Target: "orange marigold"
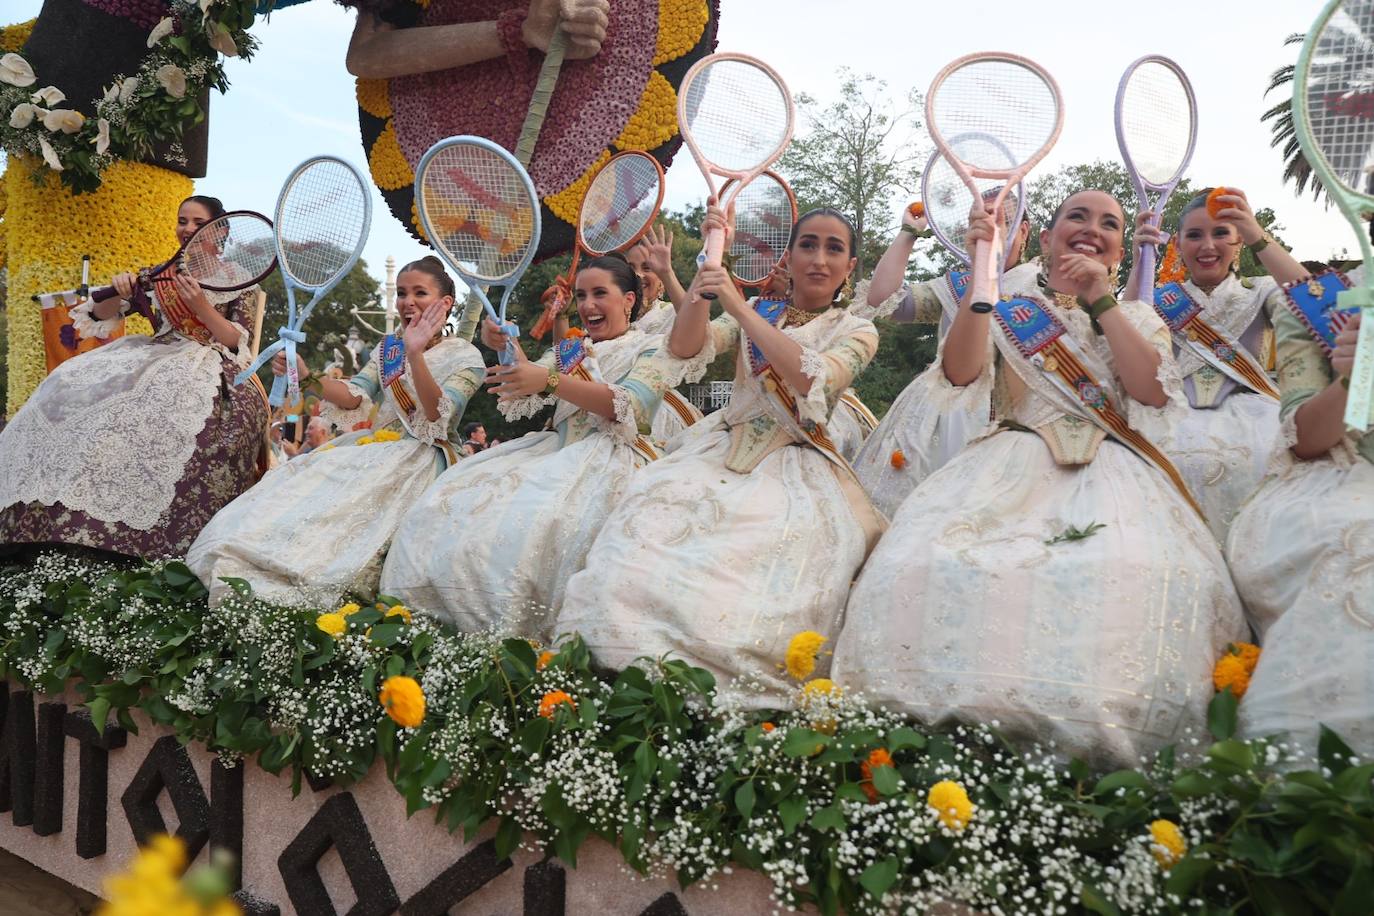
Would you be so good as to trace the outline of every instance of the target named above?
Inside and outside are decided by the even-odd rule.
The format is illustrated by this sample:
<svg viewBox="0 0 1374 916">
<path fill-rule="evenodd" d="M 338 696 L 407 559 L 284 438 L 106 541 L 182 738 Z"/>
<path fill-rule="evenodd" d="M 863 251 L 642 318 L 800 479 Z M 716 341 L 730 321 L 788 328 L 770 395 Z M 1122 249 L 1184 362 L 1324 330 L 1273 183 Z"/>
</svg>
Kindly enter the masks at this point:
<svg viewBox="0 0 1374 916">
<path fill-rule="evenodd" d="M 895 449 L 891 454 L 890 459 L 890 463 L 893 468 L 897 470 L 901 470 L 906 466 L 907 460 L 903 450 L 899 449 Z"/>
<path fill-rule="evenodd" d="M 1238 698 L 1242 697 L 1248 688 L 1250 678 L 1250 674 L 1241 658 L 1228 652 L 1217 661 L 1213 673 L 1213 681 L 1215 689 L 1219 692 L 1229 688 L 1232 694 Z"/>
<path fill-rule="evenodd" d="M 768 721 L 764 721 L 761 726 L 763 732 L 768 733 L 774 731 L 776 727 L 774 723 Z"/>
<path fill-rule="evenodd" d="M 1253 673 L 1261 654 L 1261 648 L 1254 644 L 1243 642 L 1229 644 L 1228 648 L 1229 652 L 1239 657 L 1246 667 L 1247 672 Z"/>
<path fill-rule="evenodd" d="M 918 219 L 924 215 L 925 209 L 923 202 L 917 201 L 909 205 L 908 211 L 912 217 Z"/>
<path fill-rule="evenodd" d="M 1223 186 L 1218 186 L 1209 193 L 1206 200 L 1206 209 L 1209 215 L 1214 219 L 1218 218 L 1219 214 L 1222 210 L 1230 207 L 1229 204 L 1221 202 L 1219 198 L 1226 195 L 1235 195 L 1240 193 L 1238 189 L 1230 188 Z"/>
<path fill-rule="evenodd" d="M 1173 282 L 1181 282 L 1186 279 L 1187 273 L 1179 255 L 1175 240 L 1171 237 L 1167 245 L 1157 273 L 1157 282 L 1161 284 Z"/>
<path fill-rule="evenodd" d="M 537 670 L 544 670 L 548 665 L 556 656 L 557 652 L 553 650 L 544 650 L 538 657 L 536 666 Z"/>
<path fill-rule="evenodd" d="M 860 768 L 863 778 L 860 785 L 871 803 L 878 800 L 879 794 L 872 781 L 873 773 L 876 769 L 883 767 L 894 767 L 894 762 L 887 750 L 883 748 L 878 748 L 870 752 L 865 760 L 860 763 Z"/>
<path fill-rule="evenodd" d="M 575 701 L 566 693 L 560 690 L 555 690 L 547 693 L 541 698 L 539 709 L 539 715 L 547 718 L 552 719 L 558 706 L 565 703 L 575 712 L 577 707 Z"/>
<path fill-rule="evenodd" d="M 578 327 L 569 327 L 564 336 L 565 339 L 578 338 L 586 337 L 586 332 L 582 329 Z"/>
</svg>

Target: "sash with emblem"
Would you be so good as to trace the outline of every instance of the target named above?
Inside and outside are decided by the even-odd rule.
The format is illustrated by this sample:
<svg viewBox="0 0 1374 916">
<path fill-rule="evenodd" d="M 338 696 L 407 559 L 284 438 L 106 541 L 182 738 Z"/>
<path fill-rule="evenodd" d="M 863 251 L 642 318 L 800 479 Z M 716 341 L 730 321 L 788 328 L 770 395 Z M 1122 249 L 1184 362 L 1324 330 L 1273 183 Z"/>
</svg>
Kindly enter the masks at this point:
<svg viewBox="0 0 1374 916">
<path fill-rule="evenodd" d="M 1333 268 L 1314 275 L 1308 279 L 1284 285 L 1285 299 L 1291 311 L 1308 330 L 1321 347 L 1325 356 L 1330 360 L 1335 344 L 1335 339 L 1354 314 L 1358 313 L 1358 307 L 1341 307 L 1338 301 L 1339 294 L 1352 286 L 1346 276 Z"/>
<path fill-rule="evenodd" d="M 1027 297 L 1004 297 L 994 305 L 994 317 L 1005 336 L 1024 360 L 1032 365 L 1058 390 L 1082 410 L 1082 414 L 1138 455 L 1164 472 L 1187 502 L 1202 516 L 1202 512 L 1176 467 L 1156 446 L 1129 425 L 1124 416 L 1114 403 L 1111 388 L 1095 379 L 1079 357 L 1077 347 L 1064 325 L 1039 302 Z"/>
<path fill-rule="evenodd" d="M 385 335 L 378 349 L 379 373 L 382 388 L 389 391 L 395 400 L 399 413 L 403 420 L 409 417 L 416 405 L 409 392 L 401 382 L 406 370 L 405 344 L 402 335 Z"/>
<path fill-rule="evenodd" d="M 144 277 L 156 291 L 158 305 L 171 326 L 185 337 L 203 345 L 208 345 L 213 339 L 213 335 L 203 322 L 197 317 L 189 305 L 182 301 L 174 282 L 175 266 L 169 266 L 157 275 Z"/>
<path fill-rule="evenodd" d="M 600 384 L 608 384 L 601 375 L 594 359 L 588 361 L 588 356 L 594 356 L 591 346 L 584 337 L 577 336 L 561 339 L 554 347 L 554 361 L 558 372 L 575 378 Z M 658 454 L 646 436 L 640 433 L 632 444 L 633 450 L 648 461 L 657 460 Z M 558 421 L 557 414 L 551 423 Z"/>
<path fill-rule="evenodd" d="M 967 288 L 969 279 L 969 272 L 965 271 L 951 270 L 946 274 L 944 279 L 956 302 L 960 302 Z"/>
<path fill-rule="evenodd" d="M 1202 306 L 1193 300 L 1180 283 L 1170 282 L 1155 288 L 1154 308 L 1169 328 L 1175 344 L 1182 350 L 1189 350 L 1202 358 L 1205 362 L 1236 382 L 1255 392 L 1278 400 L 1279 394 L 1264 371 L 1239 342 L 1211 325 L 1201 317 Z"/>
</svg>

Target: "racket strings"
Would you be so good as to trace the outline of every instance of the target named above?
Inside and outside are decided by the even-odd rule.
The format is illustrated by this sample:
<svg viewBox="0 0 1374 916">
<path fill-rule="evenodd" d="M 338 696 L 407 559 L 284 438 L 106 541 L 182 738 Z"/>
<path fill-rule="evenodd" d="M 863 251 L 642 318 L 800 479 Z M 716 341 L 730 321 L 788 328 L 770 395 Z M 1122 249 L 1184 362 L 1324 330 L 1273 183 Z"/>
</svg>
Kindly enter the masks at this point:
<svg viewBox="0 0 1374 916">
<path fill-rule="evenodd" d="M 430 231 L 430 240 L 460 272 L 487 283 L 497 283 L 519 272 L 536 240 L 534 219 L 538 204 L 518 170 L 499 154 L 476 144 L 460 143 L 444 147 L 429 158 L 417 182 L 418 202 Z"/>
<path fill-rule="evenodd" d="M 970 259 L 966 238 L 969 214 L 974 203 L 974 194 L 943 155 L 936 155 L 928 165 L 923 182 L 923 200 L 927 222 L 939 233 L 942 241 L 967 263 Z M 967 163 L 970 157 L 988 163 L 990 169 L 1009 170 L 1020 164 L 1011 162 L 1012 153 L 993 136 L 966 134 L 955 138 L 949 145 L 955 156 Z M 998 179 L 974 178 L 974 183 L 983 199 L 992 202 L 1006 183 Z M 1019 206 L 1018 189 L 1013 188 L 1003 200 L 1005 219 L 1004 231 L 1009 234 Z"/>
<path fill-rule="evenodd" d="M 787 92 L 768 72 L 746 61 L 727 59 L 710 64 L 694 74 L 683 90 L 685 95 L 685 119 L 681 126 L 706 160 L 724 171 L 748 172 L 772 158 L 787 137 L 791 124 L 791 109 Z"/>
<path fill-rule="evenodd" d="M 657 212 L 661 194 L 662 176 L 656 164 L 646 156 L 634 155 L 614 158 L 598 173 L 584 198 L 580 213 L 579 230 L 585 248 L 596 255 L 620 249 L 639 236 Z"/>
<path fill-rule="evenodd" d="M 769 174 L 763 174 L 746 186 L 735 200 L 735 234 L 730 251 L 733 260 L 731 269 L 735 276 L 747 284 L 755 284 L 768 277 L 785 252 L 795 217 L 795 204 L 786 187 Z"/>
<path fill-rule="evenodd" d="M 964 134 L 981 134 L 997 138 L 1002 148 L 988 144 L 972 145 L 968 151 L 978 159 L 960 159 L 973 170 L 1008 171 L 1007 160 L 1019 166 L 1032 160 L 1054 137 L 1059 118 L 1059 100 L 1056 92 L 1038 72 L 1018 62 L 985 58 L 970 62 L 954 70 L 931 91 L 930 107 L 932 125 L 947 142 Z"/>
<path fill-rule="evenodd" d="M 365 240 L 367 221 L 367 192 L 351 169 L 342 163 L 331 160 L 318 160 L 301 169 L 284 193 L 278 207 L 277 231 L 280 245 L 281 267 L 299 286 L 318 289 L 332 284 L 351 263 Z"/>
<path fill-rule="evenodd" d="M 1352 2 L 1347 1 L 1330 19 L 1317 38 L 1305 87 L 1306 115 L 1313 139 L 1338 181 L 1350 190 L 1369 194 L 1370 171 L 1374 166 L 1374 1 Z"/>
<path fill-rule="evenodd" d="M 205 224 L 188 243 L 181 256 L 180 269 L 194 277 L 203 287 L 226 289 L 248 285 L 262 278 L 273 269 L 276 256 L 271 222 L 256 214 L 229 214 Z"/>
<path fill-rule="evenodd" d="M 1173 69 L 1157 61 L 1145 61 L 1133 71 L 1122 91 L 1118 113 L 1123 144 L 1138 174 L 1147 182 L 1154 185 L 1168 185 L 1187 164 L 1194 138 L 1193 106 L 1184 82 Z"/>
</svg>

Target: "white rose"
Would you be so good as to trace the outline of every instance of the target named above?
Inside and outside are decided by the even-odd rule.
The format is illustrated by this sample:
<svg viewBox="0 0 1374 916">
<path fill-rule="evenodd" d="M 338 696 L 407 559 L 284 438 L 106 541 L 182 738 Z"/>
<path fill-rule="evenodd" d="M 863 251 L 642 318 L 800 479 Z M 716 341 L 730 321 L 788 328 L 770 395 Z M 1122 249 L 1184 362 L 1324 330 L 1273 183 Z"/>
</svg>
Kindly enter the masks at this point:
<svg viewBox="0 0 1374 916">
<path fill-rule="evenodd" d="M 147 40 L 147 47 L 151 48 L 172 32 L 174 27 L 174 23 L 172 17 L 167 17 L 159 21 L 150 33 Z"/>
<path fill-rule="evenodd" d="M 227 57 L 234 57 L 238 55 L 238 49 L 232 38 L 229 30 L 221 24 L 216 24 L 211 31 L 209 42 L 212 47 Z"/>
<path fill-rule="evenodd" d="M 79 131 L 85 119 L 81 113 L 70 109 L 57 109 L 43 112 L 41 116 L 45 128 L 53 132 L 60 131 L 67 134 L 72 134 Z"/>
<path fill-rule="evenodd" d="M 20 103 L 13 108 L 9 121 L 10 126 L 17 129 L 27 128 L 33 121 L 36 115 L 41 114 L 42 110 L 29 103 Z"/>
<path fill-rule="evenodd" d="M 53 86 L 48 86 L 34 93 L 31 97 L 31 101 L 36 104 L 41 103 L 51 107 L 65 100 L 65 94 L 60 90 Z"/>
<path fill-rule="evenodd" d="M 0 82 L 20 87 L 26 87 L 31 85 L 37 80 L 32 68 L 28 62 L 18 54 L 12 53 L 7 53 L 0 57 Z"/>
<path fill-rule="evenodd" d="M 133 95 L 140 85 L 139 77 L 133 76 L 124 79 L 120 85 L 119 90 L 119 102 L 124 103 L 129 102 Z"/>
<path fill-rule="evenodd" d="M 64 167 L 53 148 L 46 139 L 40 137 L 40 146 L 43 158 L 46 164 L 54 171 L 62 171 Z"/>
<path fill-rule="evenodd" d="M 98 131 L 96 136 L 92 141 L 95 145 L 97 155 L 102 155 L 107 151 L 110 144 L 110 138 L 109 134 L 110 128 L 109 122 L 103 117 L 98 120 Z"/>
<path fill-rule="evenodd" d="M 181 68 L 173 64 L 165 64 L 157 69 L 155 76 L 160 85 L 174 98 L 182 98 L 186 91 L 186 75 Z"/>
</svg>

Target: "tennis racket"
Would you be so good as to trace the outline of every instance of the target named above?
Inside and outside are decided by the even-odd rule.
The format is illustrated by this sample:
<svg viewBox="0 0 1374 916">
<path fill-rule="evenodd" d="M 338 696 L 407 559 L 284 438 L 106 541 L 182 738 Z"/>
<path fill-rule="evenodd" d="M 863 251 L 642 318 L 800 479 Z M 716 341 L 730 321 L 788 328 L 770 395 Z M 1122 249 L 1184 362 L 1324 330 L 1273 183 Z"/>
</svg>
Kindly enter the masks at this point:
<svg viewBox="0 0 1374 916">
<path fill-rule="evenodd" d="M 769 278 L 785 254 L 798 211 L 795 195 L 788 183 L 774 171 L 769 170 L 762 173 L 741 190 L 735 200 L 735 232 L 730 250 L 732 273 L 742 286 L 761 287 Z M 734 181 L 730 179 L 721 191 L 727 195 L 732 192 Z"/>
<path fill-rule="evenodd" d="M 264 349 L 252 365 L 235 379 L 240 385 L 282 350 L 285 354 L 286 374 L 275 379 L 268 400 L 274 408 L 288 401 L 295 403 L 300 397 L 296 350 L 307 339 L 302 327 L 319 301 L 352 270 L 368 237 L 371 217 L 371 199 L 368 185 L 353 164 L 333 156 L 315 156 L 298 165 L 288 177 L 278 197 L 275 213 L 275 247 L 284 282 L 288 307 L 288 323 L 278 330 L 278 339 Z M 312 294 L 306 306 L 297 309 L 297 291 Z"/>
<path fill-rule="evenodd" d="M 164 264 L 139 271 L 139 284 L 145 291 L 152 288 L 152 279 L 170 268 L 193 277 L 203 289 L 220 292 L 237 291 L 255 285 L 269 275 L 277 266 L 272 223 L 265 215 L 244 210 L 228 212 L 204 224 Z M 119 294 L 113 285 L 93 289 L 89 295 L 93 302 L 102 302 Z"/>
<path fill-rule="evenodd" d="M 1157 55 L 1148 55 L 1132 63 L 1121 77 L 1115 101 L 1115 128 L 1118 145 L 1136 193 L 1140 209 L 1156 213 L 1153 224 L 1157 226 L 1167 203 L 1187 168 L 1194 150 L 1197 130 L 1196 102 L 1191 84 L 1179 66 L 1170 59 Z M 1131 293 L 1138 300 L 1152 303 L 1157 253 L 1154 245 L 1141 245 L 1137 251 L 1136 269 L 1139 287 Z"/>
<path fill-rule="evenodd" d="M 595 257 L 627 248 L 642 238 L 659 212 L 665 191 L 663 167 L 651 156 L 641 151 L 625 151 L 614 156 L 597 172 L 584 196 L 579 212 L 573 257 L 567 274 L 557 280 L 549 292 L 544 311 L 530 332 L 532 338 L 541 339 L 568 303 L 581 254 Z"/>
<path fill-rule="evenodd" d="M 1365 190 L 1374 166 L 1374 95 L 1370 88 L 1374 66 L 1374 0 L 1332 0 L 1326 4 L 1304 40 L 1295 73 L 1292 107 L 1298 142 L 1330 199 L 1334 201 L 1355 231 L 1366 268 L 1362 286 L 1338 294 L 1339 308 L 1359 307 L 1363 315 L 1344 417 L 1346 425 L 1364 432 L 1371 423 L 1371 397 L 1374 393 L 1374 266 L 1365 220 L 1374 209 L 1374 195 Z"/>
<path fill-rule="evenodd" d="M 1063 110 L 1058 85 L 1044 69 L 1024 57 L 998 52 L 983 52 L 962 57 L 945 66 L 934 79 L 926 97 L 926 121 L 934 144 L 974 195 L 982 194 L 975 181 L 980 178 L 1002 181 L 1003 186 L 991 207 L 1001 207 L 1005 196 L 1052 148 L 1062 128 Z M 971 283 L 971 309 L 978 313 L 990 312 L 998 292 L 998 264 L 990 255 L 1001 246 L 1000 229 L 992 240 L 975 245 Z M 997 142 L 963 143 L 957 150 L 951 140 L 966 135 L 987 135 Z"/>
<path fill-rule="evenodd" d="M 515 341 L 520 329 L 505 318 L 512 290 L 527 269 L 537 249 L 541 231 L 539 199 L 529 175 L 512 154 L 486 138 L 459 135 L 439 141 L 424 154 L 416 170 L 415 193 L 418 214 L 425 236 L 445 262 L 463 279 L 491 319 L 500 326 L 509 339 L 499 358 L 504 366 L 516 360 Z M 499 310 L 494 309 L 484 286 L 503 286 Z"/>
<path fill-rule="evenodd" d="M 922 176 L 922 202 L 927 223 L 940 243 L 966 266 L 972 264 L 972 257 L 967 248 L 968 217 L 973 205 L 974 193 L 938 149 L 932 155 Z M 1000 155 L 1009 166 L 1014 164 L 1011 153 L 993 137 L 980 134 L 966 134 L 952 140 L 951 145 L 963 155 L 990 161 Z M 1015 205 L 1007 215 L 1007 236 L 1004 241 L 1000 268 L 1004 272 L 1008 267 L 1017 231 L 1024 216 L 1025 196 L 1023 183 L 1017 183 L 1013 194 Z M 978 196 L 990 202 L 1000 199 L 1005 210 L 1010 199 L 1002 192 L 1006 182 L 990 179 L 973 179 Z M 992 148 L 975 153 L 971 147 L 986 144 Z"/>
<path fill-rule="evenodd" d="M 781 157 L 793 133 L 795 112 L 791 94 L 777 73 L 762 62 L 742 54 L 718 53 L 702 58 L 688 70 L 679 89 L 678 116 L 680 132 L 706 180 L 711 195 L 726 213 L 749 183 Z M 724 231 L 712 229 L 706 233 L 704 249 L 697 263 L 719 266 L 724 248 Z M 715 179 L 735 179 L 727 195 L 721 196 Z"/>
</svg>

